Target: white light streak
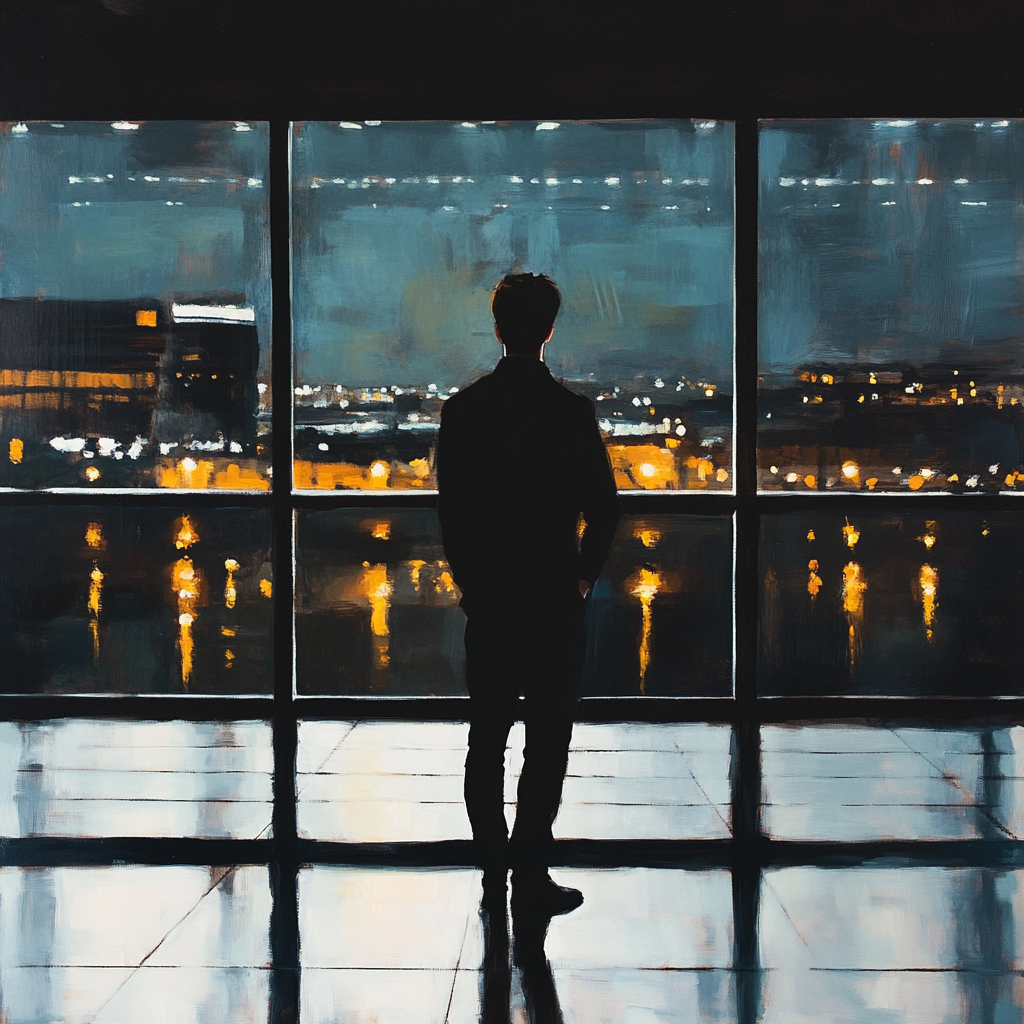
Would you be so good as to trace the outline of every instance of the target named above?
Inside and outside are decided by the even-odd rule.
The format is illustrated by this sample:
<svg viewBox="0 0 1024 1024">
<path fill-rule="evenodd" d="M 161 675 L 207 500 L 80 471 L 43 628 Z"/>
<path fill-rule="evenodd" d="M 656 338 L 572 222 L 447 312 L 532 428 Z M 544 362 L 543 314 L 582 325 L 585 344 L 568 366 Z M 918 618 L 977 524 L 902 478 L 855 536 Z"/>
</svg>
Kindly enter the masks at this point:
<svg viewBox="0 0 1024 1024">
<path fill-rule="evenodd" d="M 927 178 L 921 178 L 917 180 L 917 184 L 922 185 L 930 185 L 934 183 L 933 179 Z"/>
<path fill-rule="evenodd" d="M 139 123 L 127 121 L 117 121 L 110 124 L 114 130 L 125 131 L 138 130 L 140 126 Z"/>
<path fill-rule="evenodd" d="M 247 186 L 251 188 L 257 188 L 262 187 L 262 179 L 251 177 L 247 179 Z"/>
<path fill-rule="evenodd" d="M 55 450 L 67 453 L 81 452 L 85 448 L 86 442 L 86 438 L 74 438 L 54 437 L 48 442 Z"/>
<path fill-rule="evenodd" d="M 878 186 L 882 186 L 891 185 L 895 183 L 893 179 L 883 178 L 885 177 L 881 177 L 874 179 L 872 179 L 871 184 Z"/>
<path fill-rule="evenodd" d="M 917 122 L 914 120 L 890 120 L 888 121 L 878 121 L 874 122 L 873 126 L 875 129 L 885 127 L 904 128 L 914 126 Z"/>
<path fill-rule="evenodd" d="M 363 126 L 359 123 L 347 121 L 339 121 L 339 127 L 344 129 L 357 130 L 362 130 Z"/>
<path fill-rule="evenodd" d="M 644 422 L 637 423 L 613 422 L 607 419 L 599 419 L 598 424 L 600 429 L 605 433 L 614 436 L 626 436 L 649 435 L 657 432 L 657 425 Z"/>
<path fill-rule="evenodd" d="M 618 186 L 620 183 L 620 177 L 608 177 L 604 179 L 606 185 L 613 186 Z"/>
<path fill-rule="evenodd" d="M 610 206 L 606 205 L 602 205 L 600 208 L 601 210 L 606 211 L 610 210 Z"/>
<path fill-rule="evenodd" d="M 827 178 L 819 177 L 814 180 L 814 185 L 821 187 L 827 187 L 837 185 L 841 185 L 845 183 L 843 179 L 833 178 Z"/>
<path fill-rule="evenodd" d="M 381 120 L 368 120 L 364 121 L 365 125 L 372 127 L 380 126 L 382 122 Z"/>
<path fill-rule="evenodd" d="M 717 125 L 717 121 L 711 120 L 709 121 L 700 121 L 695 123 L 695 128 L 700 131 L 710 131 L 715 129 Z"/>
<path fill-rule="evenodd" d="M 514 175 L 509 178 L 511 183 L 516 184 L 523 183 L 523 178 Z"/>
<path fill-rule="evenodd" d="M 172 303 L 172 316 L 175 322 L 255 322 L 255 312 L 253 308 L 247 307 L 225 306 Z"/>
<path fill-rule="evenodd" d="M 560 122 L 545 121 L 537 124 L 535 131 L 547 131 L 554 130 L 560 127 Z"/>
<path fill-rule="evenodd" d="M 791 177 L 779 177 L 779 185 L 783 187 L 791 187 L 796 185 L 796 179 Z"/>
<path fill-rule="evenodd" d="M 968 201 L 961 201 L 960 205 L 969 206 L 987 206 L 987 202 L 981 201 L 976 202 Z"/>
<path fill-rule="evenodd" d="M 956 184 L 968 184 L 970 179 L 963 178 L 958 178 L 953 182 Z"/>
<path fill-rule="evenodd" d="M 237 132 L 248 132 L 252 130 L 251 126 L 247 123 L 242 121 L 236 121 L 233 130 Z"/>
</svg>

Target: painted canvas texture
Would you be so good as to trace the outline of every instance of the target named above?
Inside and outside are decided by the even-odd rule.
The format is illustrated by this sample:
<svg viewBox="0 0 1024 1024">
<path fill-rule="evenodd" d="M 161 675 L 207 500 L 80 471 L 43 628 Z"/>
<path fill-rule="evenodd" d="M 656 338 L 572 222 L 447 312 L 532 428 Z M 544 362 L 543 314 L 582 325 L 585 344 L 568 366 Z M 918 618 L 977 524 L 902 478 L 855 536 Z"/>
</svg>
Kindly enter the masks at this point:
<svg viewBox="0 0 1024 1024">
<path fill-rule="evenodd" d="M 298 693 L 396 696 L 465 694 L 464 613 L 459 609 L 460 593 L 445 562 L 436 512 L 431 509 L 346 510 L 297 512 L 296 599 L 296 673 Z M 583 696 L 728 696 L 732 691 L 732 522 L 730 517 L 629 515 L 622 519 L 607 565 L 588 599 L 588 646 Z"/>
<path fill-rule="evenodd" d="M 527 122 L 342 122 L 297 122 L 292 138 L 295 487 L 320 490 L 433 489 L 433 462 L 440 411 L 446 397 L 491 370 L 501 355 L 489 309 L 491 289 L 508 272 L 546 273 L 560 286 L 563 304 L 544 358 L 557 378 L 594 400 L 619 488 L 648 491 L 732 489 L 733 245 L 733 126 L 713 121 Z"/>
<path fill-rule="evenodd" d="M 762 122 L 760 134 L 758 482 L 767 491 L 1007 492 L 1019 490 L 1024 479 L 1021 450 L 1024 433 L 1024 229 L 1018 212 L 1024 195 L 1024 120 L 842 120 Z"/>
<path fill-rule="evenodd" d="M 114 122 L 17 122 L 0 127 L 0 488 L 137 488 L 267 490 L 270 485 L 270 406 L 269 127 L 266 122 L 122 121 Z"/>
</svg>

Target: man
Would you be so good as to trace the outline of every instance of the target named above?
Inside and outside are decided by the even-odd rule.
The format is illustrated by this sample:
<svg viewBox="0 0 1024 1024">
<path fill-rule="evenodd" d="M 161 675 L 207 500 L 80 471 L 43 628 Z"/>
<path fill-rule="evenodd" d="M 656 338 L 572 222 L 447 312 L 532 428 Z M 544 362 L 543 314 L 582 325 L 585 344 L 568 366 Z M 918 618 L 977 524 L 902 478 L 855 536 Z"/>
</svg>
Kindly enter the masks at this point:
<svg viewBox="0 0 1024 1024">
<path fill-rule="evenodd" d="M 484 906 L 504 908 L 508 866 L 513 868 L 513 904 L 549 913 L 567 912 L 583 902 L 580 892 L 555 885 L 548 874 L 553 822 L 559 805 L 582 674 L 585 640 L 584 602 L 607 556 L 618 519 L 616 488 L 591 401 L 556 383 L 542 359 L 561 301 L 557 286 L 545 275 L 508 274 L 493 291 L 491 305 L 496 337 L 505 352 L 494 371 L 444 402 L 437 455 L 438 505 L 445 552 L 466 613 L 467 686 L 470 697 L 470 734 L 465 779 L 465 798 L 479 864 L 484 870 Z M 514 830 L 509 840 L 503 809 L 504 752 L 510 727 L 521 716 L 527 729 Z"/>
</svg>

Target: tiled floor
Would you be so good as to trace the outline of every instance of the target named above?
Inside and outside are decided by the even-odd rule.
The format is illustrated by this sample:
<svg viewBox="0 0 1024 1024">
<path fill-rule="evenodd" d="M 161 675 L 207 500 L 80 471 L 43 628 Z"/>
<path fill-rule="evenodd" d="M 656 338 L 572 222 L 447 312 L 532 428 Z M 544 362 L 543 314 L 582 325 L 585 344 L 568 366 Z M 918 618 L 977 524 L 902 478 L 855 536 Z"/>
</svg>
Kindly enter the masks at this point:
<svg viewBox="0 0 1024 1024">
<path fill-rule="evenodd" d="M 133 866 L 92 868 L 0 868 L 0 1020 L 14 1024 L 62 1021 L 126 1024 L 137 1021 L 179 1023 L 265 1021 L 268 993 L 268 925 L 271 905 L 267 868 L 254 867 L 221 868 Z"/>
<path fill-rule="evenodd" d="M 266 722 L 142 722 L 78 719 L 28 723 L 0 722 L 0 836 L 174 836 L 251 838 L 268 836 L 272 812 L 272 731 Z"/>
<path fill-rule="evenodd" d="M 300 877 L 300 918 L 303 958 L 301 1018 L 305 1024 L 322 1024 L 342 1020 L 356 1024 L 468 1023 L 480 1021 L 482 1000 L 500 995 L 503 973 L 511 1011 L 520 1013 L 531 989 L 544 986 L 545 967 L 523 970 L 509 967 L 508 932 L 486 936 L 479 912 L 479 873 L 473 870 L 356 869 L 320 866 L 304 870 Z M 581 909 L 551 921 L 544 947 L 557 1005 L 566 1024 L 601 1024 L 624 1021 L 734 1021 L 733 985 L 729 970 L 732 947 L 730 879 L 726 871 L 694 872 L 666 869 L 556 870 L 557 881 L 583 889 L 586 897 Z M 486 955 L 491 971 L 482 971 Z"/>
<path fill-rule="evenodd" d="M 763 826 L 773 838 L 857 841 L 890 838 L 919 840 L 989 838 L 1018 839 L 1024 836 L 1024 729 L 1017 727 L 986 731 L 946 730 L 817 725 L 813 726 L 771 726 L 762 728 Z"/>
<path fill-rule="evenodd" d="M 356 842 L 405 842 L 471 838 L 461 793 L 468 727 L 461 723 L 355 722 L 300 722 L 297 767 L 299 833 L 310 838 Z M 555 838 L 715 838 L 729 836 L 730 729 L 722 725 L 576 724 L 561 808 L 555 826 Z M 523 725 L 518 722 L 510 734 L 506 758 L 506 815 L 513 821 L 516 780 L 522 765 Z"/>
</svg>

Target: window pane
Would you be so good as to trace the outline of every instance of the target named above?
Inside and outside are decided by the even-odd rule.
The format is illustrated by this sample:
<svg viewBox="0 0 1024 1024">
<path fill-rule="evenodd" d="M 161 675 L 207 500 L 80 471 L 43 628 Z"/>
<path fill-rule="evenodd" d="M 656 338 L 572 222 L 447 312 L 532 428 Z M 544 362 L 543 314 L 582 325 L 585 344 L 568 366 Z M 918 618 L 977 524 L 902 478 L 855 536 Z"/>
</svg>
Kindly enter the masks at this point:
<svg viewBox="0 0 1024 1024">
<path fill-rule="evenodd" d="M 436 512 L 431 509 L 345 510 L 297 513 L 296 608 L 297 685 L 299 694 L 406 695 L 464 694 L 464 615 L 458 606 L 460 597 L 444 558 Z M 726 516 L 623 516 L 608 562 L 590 597 L 588 651 L 583 696 L 726 696 L 732 693 L 732 521 Z"/>
<path fill-rule="evenodd" d="M 111 867 L 0 868 L 0 1016 L 11 1021 L 101 1020 L 108 1021 L 171 1020 L 188 1024 L 214 1020 L 237 1024 L 267 1018 L 269 989 L 269 920 L 271 899 L 267 867 L 256 866 L 213 867 L 124 865 Z"/>
<path fill-rule="evenodd" d="M 267 490 L 270 464 L 270 292 L 268 194 L 269 129 L 266 122 L 149 122 L 9 123 L 0 133 L 0 221 L 4 252 L 0 278 L 0 486 L 30 489 L 48 487 Z"/>
<path fill-rule="evenodd" d="M 273 756 L 270 723 L 257 721 L 197 722 L 107 721 L 91 719 L 68 719 L 37 722 L 0 722 L 0 836 L 191 836 L 207 838 L 261 838 L 267 836 L 271 820 Z"/>
<path fill-rule="evenodd" d="M 986 696 L 1022 694 L 1018 647 L 1020 624 L 1024 616 L 1024 524 L 1016 513 L 982 514 L 934 509 L 912 514 L 875 511 L 772 514 L 761 518 L 760 560 L 762 581 L 759 688 L 764 695 L 838 694 Z"/>
<path fill-rule="evenodd" d="M 838 120 L 764 123 L 760 138 L 759 484 L 767 490 L 1016 491 L 1022 482 L 1021 438 L 1024 430 L 1024 224 L 1018 214 L 1024 194 L 1024 121 Z"/>
<path fill-rule="evenodd" d="M 512 269 L 548 273 L 561 287 L 563 305 L 545 358 L 557 378 L 598 402 L 597 411 L 620 489 L 731 489 L 732 463 L 733 263 L 733 126 L 725 121 L 533 122 L 300 123 L 293 130 L 293 312 L 295 355 L 295 487 L 322 489 L 432 488 L 437 423 L 443 398 L 491 370 L 500 355 L 489 310 L 490 289 Z"/>
<path fill-rule="evenodd" d="M 0 646 L 4 659 L 4 693 L 176 693 L 233 694 L 272 692 L 272 535 L 270 511 L 235 509 L 202 510 L 185 514 L 170 508 L 0 508 L 0 531 L 6 542 L 0 550 Z"/>
</svg>

